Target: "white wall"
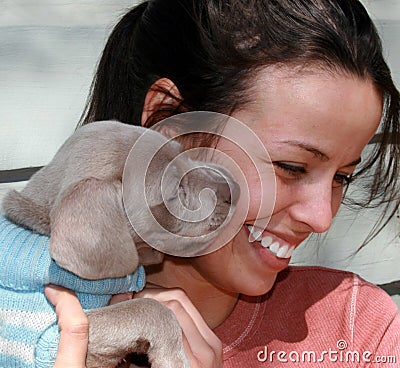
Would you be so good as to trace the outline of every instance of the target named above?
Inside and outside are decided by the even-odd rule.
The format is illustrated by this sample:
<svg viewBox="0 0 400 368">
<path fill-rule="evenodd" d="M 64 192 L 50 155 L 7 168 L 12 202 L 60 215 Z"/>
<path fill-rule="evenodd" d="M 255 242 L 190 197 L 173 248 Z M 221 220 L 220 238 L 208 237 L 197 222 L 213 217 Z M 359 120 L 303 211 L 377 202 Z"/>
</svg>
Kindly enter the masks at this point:
<svg viewBox="0 0 400 368">
<path fill-rule="evenodd" d="M 120 0 L 87 0 L 83 1 L 53 0 L 0 0 L 0 170 L 22 167 L 44 165 L 49 161 L 63 141 L 73 132 L 83 107 L 95 66 L 108 34 L 117 20 L 136 1 Z M 312 240 L 297 251 L 293 259 L 294 264 L 319 264 L 337 268 L 351 269 L 373 282 L 382 283 L 400 279 L 400 249 L 399 238 L 395 236 L 400 232 L 400 224 L 398 219 L 393 220 L 388 228 L 372 243 L 351 260 L 345 257 L 361 244 L 366 232 L 372 225 L 375 215 L 374 211 L 368 211 L 356 217 L 344 210 L 340 215 L 323 245 Z M 400 80 L 400 0 L 363 0 L 383 35 L 387 57 L 399 87 Z M 7 188 L 11 185 L 0 185 L 0 198 Z"/>
<path fill-rule="evenodd" d="M 391 68 L 394 78 L 397 82 L 397 86 L 400 87 L 400 10 L 400 0 L 360 0 L 366 6 L 369 13 L 374 20 L 382 37 L 385 51 L 385 55 Z"/>
<path fill-rule="evenodd" d="M 0 4 L 0 145 L 0 170 L 30 166 L 39 166 L 47 163 L 67 136 L 73 132 L 83 108 L 95 66 L 108 34 L 117 20 L 135 2 L 124 0 L 87 0 L 83 1 L 51 0 L 2 0 Z"/>
</svg>

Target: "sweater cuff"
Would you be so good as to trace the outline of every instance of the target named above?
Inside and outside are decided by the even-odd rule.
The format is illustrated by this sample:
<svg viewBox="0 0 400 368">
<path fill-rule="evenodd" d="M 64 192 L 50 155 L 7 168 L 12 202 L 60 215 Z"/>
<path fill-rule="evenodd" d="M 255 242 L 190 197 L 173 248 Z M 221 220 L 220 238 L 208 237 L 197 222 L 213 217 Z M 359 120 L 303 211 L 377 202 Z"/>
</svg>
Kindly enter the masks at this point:
<svg viewBox="0 0 400 368">
<path fill-rule="evenodd" d="M 127 292 L 143 290 L 145 283 L 145 274 L 143 266 L 139 266 L 134 273 L 120 278 L 112 278 L 97 280 L 91 280 L 83 279 L 68 271 L 59 267 L 53 260 L 49 270 L 49 280 L 45 283 L 49 283 L 65 287 L 80 293 L 87 293 L 99 295 L 106 294 L 112 295 Z"/>
</svg>

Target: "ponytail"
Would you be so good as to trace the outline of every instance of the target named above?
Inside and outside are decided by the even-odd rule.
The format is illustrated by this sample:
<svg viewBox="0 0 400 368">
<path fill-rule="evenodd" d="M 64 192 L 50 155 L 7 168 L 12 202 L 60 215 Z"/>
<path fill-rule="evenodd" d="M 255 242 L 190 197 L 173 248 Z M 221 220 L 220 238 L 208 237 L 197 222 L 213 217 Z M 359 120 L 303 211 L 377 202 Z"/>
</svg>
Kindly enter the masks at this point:
<svg viewBox="0 0 400 368">
<path fill-rule="evenodd" d="M 143 86 L 140 85 L 141 78 L 135 78 L 135 72 L 133 69 L 132 61 L 135 57 L 135 38 L 136 30 L 143 17 L 149 2 L 145 1 L 132 9 L 123 17 L 115 27 L 110 36 L 106 45 L 99 63 L 96 75 L 92 83 L 87 104 L 80 120 L 80 124 L 84 124 L 95 121 L 116 119 L 123 122 L 129 122 L 135 124 L 140 124 L 139 113 L 142 107 L 135 102 L 143 100 L 138 94 L 143 93 Z"/>
</svg>

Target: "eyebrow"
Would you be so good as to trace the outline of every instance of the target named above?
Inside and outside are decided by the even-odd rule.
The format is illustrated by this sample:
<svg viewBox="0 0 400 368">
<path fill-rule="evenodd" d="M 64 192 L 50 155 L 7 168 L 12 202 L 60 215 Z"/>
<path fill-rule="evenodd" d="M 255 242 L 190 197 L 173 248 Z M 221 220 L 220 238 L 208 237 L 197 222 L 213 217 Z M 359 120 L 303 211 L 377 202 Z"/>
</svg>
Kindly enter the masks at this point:
<svg viewBox="0 0 400 368">
<path fill-rule="evenodd" d="M 280 142 L 283 143 L 298 147 L 311 153 L 316 157 L 321 160 L 324 161 L 329 161 L 329 156 L 318 149 L 306 143 L 299 141 L 293 140 L 289 140 L 288 141 L 284 141 Z M 355 160 L 344 166 L 345 167 L 349 167 L 356 166 L 361 163 L 362 159 L 360 157 Z"/>
</svg>

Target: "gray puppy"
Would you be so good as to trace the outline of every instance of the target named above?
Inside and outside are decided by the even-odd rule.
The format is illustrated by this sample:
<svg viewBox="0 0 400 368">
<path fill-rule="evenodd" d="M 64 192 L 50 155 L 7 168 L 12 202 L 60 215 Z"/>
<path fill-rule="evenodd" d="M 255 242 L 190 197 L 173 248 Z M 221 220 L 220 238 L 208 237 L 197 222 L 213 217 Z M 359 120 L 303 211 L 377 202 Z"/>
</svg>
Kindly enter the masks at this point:
<svg viewBox="0 0 400 368">
<path fill-rule="evenodd" d="M 60 267 L 86 280 L 100 280 L 108 278 L 122 278 L 137 271 L 143 265 L 154 264 L 162 262 L 163 254 L 149 245 L 161 244 L 167 253 L 193 255 L 201 254 L 215 238 L 219 229 L 227 223 L 231 217 L 239 196 L 239 189 L 232 177 L 225 169 L 218 165 L 196 161 L 180 156 L 181 148 L 179 143 L 169 140 L 158 132 L 113 121 L 91 123 L 77 130 L 63 145 L 50 163 L 34 175 L 21 192 L 10 191 L 2 203 L 7 219 L 18 225 L 50 237 L 49 244 L 50 255 Z M 87 367 L 115 366 L 129 353 L 147 353 L 153 368 L 190 368 L 183 349 L 180 327 L 174 315 L 158 302 L 148 299 L 138 299 L 88 311 L 90 331 Z M 130 169 L 123 179 L 125 163 L 132 146 L 145 133 L 148 141 L 133 160 L 146 161 L 153 154 L 154 146 L 160 147 L 148 166 L 146 176 L 136 175 Z M 135 191 L 136 184 L 140 187 L 139 180 L 143 180 L 145 202 Z M 123 197 L 122 182 L 127 195 Z"/>
</svg>

